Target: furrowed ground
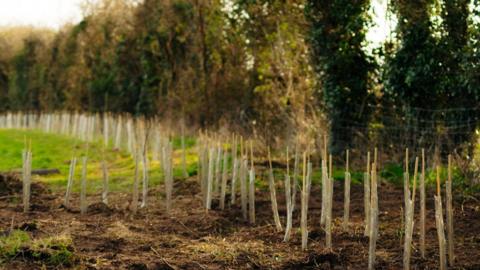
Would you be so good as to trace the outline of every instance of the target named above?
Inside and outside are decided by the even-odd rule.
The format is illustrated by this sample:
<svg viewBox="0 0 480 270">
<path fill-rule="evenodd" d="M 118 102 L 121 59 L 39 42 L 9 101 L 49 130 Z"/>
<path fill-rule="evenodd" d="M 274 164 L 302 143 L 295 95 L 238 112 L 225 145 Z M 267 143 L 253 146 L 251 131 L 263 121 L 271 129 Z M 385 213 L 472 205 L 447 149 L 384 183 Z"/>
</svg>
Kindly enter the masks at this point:
<svg viewBox="0 0 480 270">
<path fill-rule="evenodd" d="M 294 213 L 294 230 L 290 243 L 283 243 L 283 233 L 275 232 L 268 190 L 266 168 L 258 165 L 256 197 L 257 224 L 253 226 L 243 221 L 238 198 L 236 206 L 228 204 L 225 211 L 219 210 L 218 201 L 214 200 L 212 210 L 206 213 L 202 203 L 198 181 L 195 175 L 197 162 L 192 140 L 188 142 L 187 161 L 190 178 L 181 179 L 181 170 L 175 169 L 173 212 L 169 215 L 165 215 L 164 185 L 158 163 L 151 163 L 148 207 L 134 215 L 128 210 L 133 180 L 134 165 L 130 156 L 122 151 L 107 150 L 105 155 L 109 165 L 110 187 L 109 206 L 100 203 L 102 146 L 96 143 L 89 144 L 88 189 L 88 213 L 82 216 L 79 212 L 79 188 L 80 168 L 77 167 L 71 208 L 62 207 L 69 161 L 73 153 L 78 157 L 87 150 L 85 143 L 66 137 L 31 131 L 0 130 L 0 171 L 15 171 L 21 167 L 21 152 L 26 138 L 32 142 L 33 169 L 57 168 L 61 173 L 47 176 L 35 176 L 32 191 L 32 212 L 27 214 L 22 213 L 21 196 L 21 183 L 14 174 L 4 174 L 0 180 L 0 225 L 3 233 L 0 237 L 0 259 L 5 269 L 69 268 L 92 269 L 269 269 L 297 269 L 301 268 L 322 269 L 366 269 L 368 260 L 368 238 L 363 236 L 363 186 L 357 183 L 352 186 L 351 203 L 351 225 L 348 233 L 341 229 L 341 218 L 343 214 L 343 181 L 335 181 L 333 212 L 334 218 L 333 251 L 325 250 L 325 235 L 319 224 L 320 217 L 321 195 L 318 179 L 314 179 L 310 200 L 309 221 L 309 247 L 302 252 L 299 228 L 299 202 Z M 382 180 L 379 189 L 380 218 L 377 251 L 377 269 L 402 269 L 403 235 L 402 213 L 403 191 L 401 187 Z M 455 244 L 457 263 L 452 269 L 480 269 L 480 208 L 477 195 L 463 196 L 457 192 L 454 203 L 455 211 Z M 434 218 L 433 190 L 429 189 L 427 204 L 427 259 L 421 259 L 418 248 L 418 229 L 415 229 L 412 267 L 418 269 L 436 269 L 438 265 L 438 246 Z M 283 225 L 286 213 L 282 179 L 279 175 L 276 179 L 279 210 Z M 179 164 L 179 152 L 174 157 L 174 164 Z"/>
</svg>

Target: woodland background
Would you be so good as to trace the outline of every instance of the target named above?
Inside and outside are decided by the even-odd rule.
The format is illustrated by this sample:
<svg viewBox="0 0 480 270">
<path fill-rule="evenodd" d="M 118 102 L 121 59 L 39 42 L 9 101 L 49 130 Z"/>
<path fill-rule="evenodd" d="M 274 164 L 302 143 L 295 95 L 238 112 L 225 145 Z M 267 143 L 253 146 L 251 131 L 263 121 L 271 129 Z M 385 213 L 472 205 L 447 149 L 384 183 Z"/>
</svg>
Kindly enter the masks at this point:
<svg viewBox="0 0 480 270">
<path fill-rule="evenodd" d="M 367 0 L 149 0 L 142 1 L 104 0 L 94 4 L 85 3 L 83 20 L 78 24 L 66 25 L 58 33 L 47 29 L 19 27 L 1 28 L 0 33 L 0 111 L 75 111 L 127 113 L 176 121 L 181 119 L 190 126 L 212 129 L 228 128 L 245 135 L 254 135 L 272 144 L 302 136 L 321 137 L 324 132 L 329 133 L 331 151 L 338 153 L 348 147 L 377 145 L 385 151 L 402 146 L 434 148 L 445 153 L 455 150 L 473 152 L 480 111 L 480 0 L 468 0 L 390 0 L 388 14 L 398 22 L 389 37 L 381 46 L 372 48 L 365 36 L 372 23 L 370 10 L 372 3 Z"/>
</svg>

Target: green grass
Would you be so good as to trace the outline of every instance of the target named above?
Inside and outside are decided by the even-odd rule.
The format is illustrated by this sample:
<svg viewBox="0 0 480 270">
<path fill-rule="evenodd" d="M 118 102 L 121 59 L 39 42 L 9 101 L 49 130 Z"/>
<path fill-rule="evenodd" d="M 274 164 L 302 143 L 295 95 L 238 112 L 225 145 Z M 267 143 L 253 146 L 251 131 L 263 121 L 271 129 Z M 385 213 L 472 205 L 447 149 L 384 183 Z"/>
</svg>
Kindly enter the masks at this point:
<svg viewBox="0 0 480 270">
<path fill-rule="evenodd" d="M 32 248 L 34 258 L 41 258 L 51 265 L 71 265 L 75 258 L 74 254 L 73 241 L 69 236 L 63 235 L 51 237 L 38 239 L 33 241 L 30 246 L 31 250 Z"/>
<path fill-rule="evenodd" d="M 71 265 L 75 259 L 72 239 L 68 236 L 62 235 L 46 238 L 32 239 L 27 232 L 19 230 L 14 230 L 9 233 L 0 237 L 0 263 L 5 263 L 19 257 L 25 256 L 26 252 L 30 254 L 32 259 L 36 261 L 41 261 L 46 264 L 54 266 L 67 265 Z"/>
<path fill-rule="evenodd" d="M 0 237 L 0 257 L 3 262 L 10 259 L 17 255 L 25 245 L 26 245 L 30 242 L 30 238 L 27 232 L 17 230 L 13 230 L 10 234 Z"/>
<path fill-rule="evenodd" d="M 20 170 L 22 166 L 22 151 L 25 145 L 25 141 L 31 142 L 32 156 L 32 169 L 50 169 L 55 168 L 60 170 L 60 174 L 45 176 L 34 176 L 34 181 L 40 181 L 48 184 L 54 190 L 65 190 L 70 161 L 73 155 L 77 157 L 77 163 L 73 191 L 78 192 L 80 187 L 79 182 L 81 176 L 82 158 L 87 152 L 87 143 L 67 136 L 52 134 L 47 134 L 40 131 L 22 130 L 12 130 L 0 129 L 0 155 L 2 159 L 0 166 L 0 171 Z M 104 155 L 109 167 L 110 192 L 131 190 L 134 174 L 134 159 L 125 151 L 120 151 L 112 149 L 107 149 Z M 102 175 L 101 164 L 103 157 L 103 144 L 99 141 L 88 144 L 87 187 L 87 193 L 100 192 L 102 185 Z M 193 147 L 196 141 L 192 138 L 186 138 L 187 154 L 187 171 L 191 174 L 196 174 L 197 160 Z M 151 186 L 156 185 L 163 181 L 163 176 L 158 162 L 151 160 L 149 173 Z M 182 176 L 180 142 L 177 138 L 174 142 L 175 151 L 173 159 L 174 165 L 174 177 L 178 178 Z"/>
<path fill-rule="evenodd" d="M 35 176 L 35 180 L 41 181 L 49 184 L 53 190 L 65 190 L 70 159 L 74 154 L 77 158 L 77 165 L 73 192 L 79 192 L 79 181 L 81 174 L 81 158 L 86 152 L 87 143 L 66 136 L 44 133 L 40 131 L 20 130 L 8 130 L 2 129 L 0 133 L 0 156 L 5 157 L 6 162 L 0 163 L 0 171 L 17 170 L 22 166 L 21 154 L 26 140 L 31 141 L 33 157 L 32 169 L 53 168 L 59 168 L 61 174 L 44 177 Z M 118 151 L 109 149 L 104 153 L 109 167 L 110 191 L 131 191 L 134 174 L 134 162 L 129 154 L 124 151 Z M 87 192 L 92 193 L 99 193 L 102 187 L 102 173 L 101 166 L 102 156 L 102 142 L 89 143 L 88 156 L 88 177 Z M 196 142 L 193 137 L 185 137 L 185 143 L 187 150 L 187 172 L 191 175 L 196 174 L 198 158 L 193 148 Z M 174 151 L 174 178 L 182 178 L 181 157 L 181 138 L 173 138 Z M 163 176 L 158 162 L 152 161 L 149 173 L 151 186 L 157 185 L 163 181 Z M 361 183 L 363 179 L 363 173 L 352 172 L 352 184 Z M 344 177 L 343 168 L 335 169 L 333 175 L 335 180 L 343 181 Z M 321 170 L 315 169 L 312 176 L 312 181 L 317 185 L 321 180 Z M 268 181 L 256 181 L 257 188 L 268 189 Z M 283 172 L 275 171 L 276 179 L 283 181 Z M 256 173 L 257 180 L 260 178 L 259 172 Z"/>
<path fill-rule="evenodd" d="M 388 182 L 400 187 L 403 186 L 404 176 L 403 168 L 402 164 L 392 163 L 387 163 L 378 173 L 380 180 Z M 452 175 L 453 189 L 461 190 L 471 194 L 478 193 L 480 190 L 480 186 L 468 187 L 467 180 L 455 166 L 452 170 Z M 425 183 L 427 187 L 436 187 L 436 169 L 427 168 L 425 175 Z M 364 176 L 364 171 L 351 171 L 351 176 L 352 184 L 356 185 L 363 184 Z M 333 167 L 333 176 L 334 180 L 343 182 L 345 179 L 345 173 L 344 168 Z M 322 171 L 318 168 L 314 168 L 312 175 L 312 185 L 320 185 L 321 183 Z M 275 169 L 274 172 L 276 181 L 284 181 L 284 170 Z M 440 167 L 440 177 L 442 185 L 444 184 L 448 173 L 446 167 Z M 268 183 L 263 183 L 256 186 L 263 188 L 268 188 Z M 299 172 L 298 181 L 301 185 L 302 172 Z M 411 186 L 413 183 L 413 172 L 411 172 L 410 178 Z M 420 176 L 420 172 L 418 172 L 418 178 Z"/>
<path fill-rule="evenodd" d="M 87 143 L 67 136 L 52 134 L 47 134 L 40 131 L 22 130 L 12 130 L 0 129 L 0 156 L 2 160 L 0 164 L 0 171 L 20 170 L 22 163 L 22 151 L 25 145 L 25 141 L 31 142 L 33 157 L 32 169 L 39 169 L 56 168 L 60 170 L 60 174 L 42 177 L 34 175 L 34 180 L 48 183 L 52 190 L 65 190 L 70 159 L 75 155 L 77 159 L 77 164 L 73 191 L 78 193 L 80 186 L 79 181 L 81 174 L 81 157 L 86 154 Z M 110 191 L 131 191 L 134 173 L 134 162 L 129 154 L 125 151 L 119 151 L 107 148 L 104 155 L 109 167 Z M 88 144 L 88 160 L 87 193 L 99 193 L 102 188 L 102 177 L 101 162 L 103 158 L 103 149 L 101 141 Z M 403 167 L 399 164 L 385 164 L 384 168 L 379 173 L 380 179 L 399 185 L 403 184 Z M 185 137 L 185 143 L 187 150 L 187 172 L 191 175 L 196 174 L 198 158 L 194 149 L 196 141 L 194 137 Z M 174 154 L 174 178 L 182 178 L 181 157 L 181 138 L 173 138 Z M 157 185 L 163 181 L 163 175 L 158 161 L 151 161 L 149 173 L 151 186 Z M 458 171 L 454 168 L 453 177 L 454 187 L 465 188 L 465 180 Z M 427 169 L 426 176 L 426 185 L 434 185 L 436 171 Z M 359 184 L 363 183 L 363 172 L 353 171 L 352 176 L 352 184 Z M 334 168 L 333 178 L 339 182 L 344 180 L 344 168 Z M 321 171 L 317 167 L 313 172 L 312 178 L 313 184 L 321 183 Z M 268 181 L 257 181 L 257 188 L 268 189 Z M 275 180 L 283 181 L 283 171 L 275 170 Z M 441 173 L 442 183 L 446 178 L 446 168 L 442 168 Z M 257 180 L 261 177 L 258 171 Z"/>
</svg>

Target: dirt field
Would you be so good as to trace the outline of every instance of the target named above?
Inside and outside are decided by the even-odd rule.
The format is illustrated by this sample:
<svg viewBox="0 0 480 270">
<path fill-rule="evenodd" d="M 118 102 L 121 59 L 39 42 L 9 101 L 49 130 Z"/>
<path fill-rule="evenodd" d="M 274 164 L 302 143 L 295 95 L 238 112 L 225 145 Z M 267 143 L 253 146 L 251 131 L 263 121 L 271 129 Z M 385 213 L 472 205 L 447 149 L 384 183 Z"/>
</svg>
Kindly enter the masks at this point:
<svg viewBox="0 0 480 270">
<path fill-rule="evenodd" d="M 165 215 L 161 187 L 150 191 L 149 207 L 132 216 L 128 208 L 129 194 L 110 194 L 110 207 L 98 202 L 100 197 L 89 197 L 90 206 L 88 215 L 80 216 L 78 209 L 78 193 L 73 197 L 71 210 L 62 207 L 63 194 L 52 194 L 40 185 L 33 185 L 32 210 L 31 214 L 23 214 L 18 194 L 22 185 L 7 183 L 8 189 L 3 182 L 0 204 L 0 224 L 5 236 L 13 228 L 25 229 L 34 238 L 66 234 L 73 238 L 73 248 L 76 259 L 73 265 L 56 266 L 57 270 L 72 267 L 83 269 L 300 269 L 366 269 L 368 260 L 368 238 L 363 236 L 363 191 L 361 185 L 352 186 L 351 213 L 352 224 L 348 233 L 341 230 L 341 217 L 343 213 L 343 190 L 341 182 L 335 182 L 333 251 L 325 250 L 324 231 L 319 227 L 321 195 L 318 185 L 312 187 L 309 216 L 309 247 L 307 251 L 300 250 L 299 211 L 295 212 L 294 232 L 290 243 L 283 243 L 283 233 L 275 232 L 268 192 L 257 190 L 256 210 L 257 225 L 251 226 L 242 220 L 239 206 L 228 206 L 226 211 L 218 211 L 218 202 L 213 205 L 214 209 L 207 214 L 202 207 L 198 184 L 192 179 L 176 183 L 174 209 L 170 216 Z M 403 247 L 401 217 L 403 189 L 382 183 L 379 187 L 380 228 L 377 249 L 377 269 L 401 269 Z M 480 269 L 480 203 L 474 198 L 462 201 L 459 197 L 455 202 L 455 227 L 457 264 L 450 269 Z M 427 259 L 421 259 L 418 248 L 418 228 L 414 233 L 412 269 L 436 269 L 438 264 L 438 251 L 433 209 L 434 205 L 432 192 L 428 192 Z M 20 254 L 4 265 L 5 269 L 40 269 L 44 262 Z M 277 190 L 281 217 L 285 216 L 283 190 Z"/>
</svg>

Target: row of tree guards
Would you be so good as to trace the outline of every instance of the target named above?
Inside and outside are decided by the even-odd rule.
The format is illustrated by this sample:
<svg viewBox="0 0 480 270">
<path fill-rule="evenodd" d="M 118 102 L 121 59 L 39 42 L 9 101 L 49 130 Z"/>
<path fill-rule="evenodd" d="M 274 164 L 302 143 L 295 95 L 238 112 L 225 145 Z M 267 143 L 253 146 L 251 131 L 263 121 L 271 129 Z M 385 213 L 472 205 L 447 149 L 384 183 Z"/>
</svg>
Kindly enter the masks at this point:
<svg viewBox="0 0 480 270">
<path fill-rule="evenodd" d="M 34 114 L 11 113 L 0 116 L 0 128 L 28 128 L 67 134 L 89 142 L 102 137 L 105 148 L 110 147 L 110 142 L 114 141 L 114 147 L 123 147 L 131 153 L 135 162 L 130 209 L 135 213 L 148 205 L 149 175 L 149 162 L 147 154 L 150 149 L 153 159 L 160 161 L 164 180 L 165 210 L 168 214 L 171 210 L 174 191 L 172 133 L 150 128 L 161 125 L 155 120 L 135 119 L 128 116 L 72 114 Z M 218 198 L 220 210 L 226 209 L 227 192 L 230 191 L 230 205 L 240 205 L 243 219 L 255 225 L 255 175 L 254 148 L 253 143 L 235 135 L 226 140 L 207 133 L 200 133 L 197 140 L 198 167 L 197 174 L 201 190 L 203 205 L 207 212 L 212 209 L 212 201 Z M 296 146 L 293 152 L 287 147 L 285 151 L 286 168 L 283 174 L 286 210 L 285 227 L 282 223 L 278 209 L 276 182 L 270 150 L 268 148 L 268 184 L 270 195 L 273 221 L 278 232 L 283 232 L 285 242 L 290 241 L 294 214 L 297 207 L 297 195 L 300 195 L 300 226 L 302 249 L 308 249 L 308 205 L 312 183 L 313 165 L 310 159 L 310 148 L 303 152 Z M 420 193 L 420 251 L 422 258 L 426 256 L 425 234 L 426 212 L 425 169 L 425 150 L 421 151 L 421 171 L 419 176 L 419 158 L 415 156 L 415 164 L 413 172 L 413 181 L 410 181 L 409 150 L 405 149 L 404 188 L 404 242 L 403 261 L 404 269 L 410 269 L 411 251 L 415 217 L 414 208 L 417 188 Z M 370 151 L 366 154 L 367 162 L 363 178 L 364 198 L 364 235 L 369 237 L 369 248 L 368 269 L 375 269 L 376 244 L 379 237 L 378 173 L 378 152 L 375 148 L 372 163 Z M 446 269 L 447 265 L 454 266 L 454 239 L 452 193 L 452 157 L 448 157 L 448 177 L 445 185 L 447 236 L 445 236 L 443 212 L 440 184 L 440 165 L 436 169 L 437 192 L 435 196 L 435 215 L 440 254 L 439 269 Z M 321 180 L 322 200 L 319 224 L 325 231 L 325 247 L 332 250 L 332 211 L 334 187 L 332 155 L 328 154 L 326 143 L 324 143 L 321 156 Z M 26 144 L 23 153 L 23 204 L 25 213 L 29 210 L 30 196 L 32 153 L 30 144 Z M 351 174 L 349 166 L 350 162 L 350 151 L 346 150 L 343 218 L 342 227 L 343 231 L 349 231 Z M 80 208 L 82 215 L 87 212 L 87 200 L 86 196 L 88 151 L 86 155 L 81 157 L 82 167 L 80 193 Z M 64 202 L 65 207 L 69 207 L 77 160 L 75 153 L 71 160 Z M 108 205 L 108 164 L 104 157 L 101 166 L 103 177 L 102 202 Z M 187 178 L 185 136 L 182 127 L 181 142 L 181 163 L 183 176 Z M 140 184 L 142 187 L 140 201 Z"/>
</svg>

